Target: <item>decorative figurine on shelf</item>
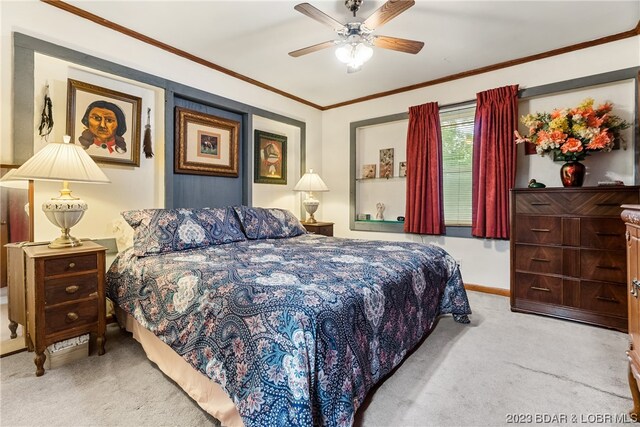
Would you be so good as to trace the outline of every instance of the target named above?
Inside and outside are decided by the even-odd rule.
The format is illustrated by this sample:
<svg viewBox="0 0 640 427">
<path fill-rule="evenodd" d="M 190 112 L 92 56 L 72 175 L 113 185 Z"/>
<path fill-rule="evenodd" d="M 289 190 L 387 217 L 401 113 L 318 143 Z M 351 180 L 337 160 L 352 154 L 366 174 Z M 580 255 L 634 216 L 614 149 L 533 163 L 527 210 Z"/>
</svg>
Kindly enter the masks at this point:
<svg viewBox="0 0 640 427">
<path fill-rule="evenodd" d="M 537 182 L 535 179 L 531 179 L 528 184 L 528 187 L 531 188 L 545 188 L 546 186 L 545 184 Z"/>
<path fill-rule="evenodd" d="M 376 215 L 376 220 L 384 220 L 384 218 L 383 213 L 385 209 L 385 205 L 383 203 L 379 202 L 376 205 L 377 212 Z"/>
</svg>

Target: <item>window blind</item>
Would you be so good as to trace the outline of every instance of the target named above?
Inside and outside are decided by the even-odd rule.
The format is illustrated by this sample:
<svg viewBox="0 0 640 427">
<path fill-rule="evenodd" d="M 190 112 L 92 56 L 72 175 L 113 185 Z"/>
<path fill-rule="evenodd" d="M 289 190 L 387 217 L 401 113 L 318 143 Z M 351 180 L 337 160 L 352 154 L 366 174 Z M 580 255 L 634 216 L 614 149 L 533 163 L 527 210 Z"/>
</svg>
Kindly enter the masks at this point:
<svg viewBox="0 0 640 427">
<path fill-rule="evenodd" d="M 440 112 L 440 116 L 443 150 L 443 181 L 445 225 L 456 226 L 471 226 L 472 218 L 472 175 L 473 153 L 473 141 L 475 104 L 450 110 L 444 110 Z"/>
</svg>

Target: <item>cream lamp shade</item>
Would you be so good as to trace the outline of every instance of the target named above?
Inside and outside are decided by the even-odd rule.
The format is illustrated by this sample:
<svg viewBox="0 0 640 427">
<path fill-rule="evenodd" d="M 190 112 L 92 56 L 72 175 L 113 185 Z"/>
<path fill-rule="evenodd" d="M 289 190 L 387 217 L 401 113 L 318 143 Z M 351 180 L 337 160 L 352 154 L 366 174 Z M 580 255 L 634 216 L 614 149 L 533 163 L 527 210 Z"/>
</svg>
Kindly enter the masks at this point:
<svg viewBox="0 0 640 427">
<path fill-rule="evenodd" d="M 70 136 L 64 136 L 64 143 L 51 142 L 39 151 L 14 172 L 12 179 L 24 179 L 38 181 L 63 181 L 63 187 L 60 191 L 60 196 L 43 203 L 42 208 L 45 214 L 50 221 L 61 229 L 62 235 L 48 245 L 52 248 L 60 248 L 78 246 L 82 244 L 80 240 L 70 235 L 70 229 L 79 222 L 88 207 L 84 201 L 72 196 L 69 187 L 69 182 L 90 183 L 110 183 L 108 178 L 80 145 L 70 144 Z"/>
<path fill-rule="evenodd" d="M 303 175 L 294 188 L 294 191 L 303 191 L 308 192 L 307 198 L 303 202 L 304 207 L 309 216 L 306 223 L 312 224 L 317 222 L 313 215 L 317 210 L 320 202 L 313 197 L 313 192 L 325 192 L 330 190 L 318 175 L 319 174 L 313 173 L 313 169 L 310 169 L 309 172 Z"/>
</svg>

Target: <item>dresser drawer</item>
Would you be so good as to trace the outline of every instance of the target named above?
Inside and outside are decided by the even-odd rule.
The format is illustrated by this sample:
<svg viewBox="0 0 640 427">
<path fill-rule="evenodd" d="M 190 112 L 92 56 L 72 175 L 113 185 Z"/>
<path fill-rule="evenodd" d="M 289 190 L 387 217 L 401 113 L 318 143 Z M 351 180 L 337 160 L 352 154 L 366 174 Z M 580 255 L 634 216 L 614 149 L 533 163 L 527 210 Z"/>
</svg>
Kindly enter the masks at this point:
<svg viewBox="0 0 640 427">
<path fill-rule="evenodd" d="M 581 246 L 591 248 L 615 250 L 625 250 L 625 225 L 620 219 L 608 218 L 580 218 L 580 238 Z"/>
<path fill-rule="evenodd" d="M 617 191 L 605 191 L 576 193 L 571 202 L 572 213 L 583 216 L 612 216 L 619 220 L 622 210 L 621 205 L 626 204 L 633 204 L 638 203 L 639 196 L 638 191 Z"/>
<path fill-rule="evenodd" d="M 515 211 L 517 214 L 546 215 L 561 214 L 565 212 L 567 207 L 564 203 L 562 199 L 552 194 L 535 192 L 519 193 L 515 201 Z"/>
<path fill-rule="evenodd" d="M 546 303 L 557 304 L 562 304 L 562 278 L 558 277 L 549 276 L 526 273 L 516 273 L 516 283 L 515 287 L 516 293 L 516 298 Z"/>
<path fill-rule="evenodd" d="M 56 306 L 49 308 L 45 308 L 45 333 L 47 335 L 66 330 L 67 329 L 80 327 L 97 323 L 98 317 L 98 298 L 94 298 L 75 303 L 72 303 Z"/>
<path fill-rule="evenodd" d="M 580 287 L 580 307 L 583 309 L 597 312 L 603 314 L 626 317 L 627 313 L 627 289 L 625 285 L 620 285 L 607 283 L 588 281 L 582 280 Z"/>
<path fill-rule="evenodd" d="M 551 217 L 519 216 L 516 222 L 515 237 L 515 241 L 519 243 L 554 244 L 558 245 L 562 243 L 562 238 L 561 217 Z"/>
<path fill-rule="evenodd" d="M 519 271 L 527 271 L 539 273 L 562 274 L 562 248 L 558 247 L 550 247 L 530 245 L 517 244 L 515 248 L 515 268 Z"/>
<path fill-rule="evenodd" d="M 46 259 L 44 262 L 44 266 L 45 276 L 50 276 L 62 274 L 92 270 L 97 269 L 97 259 L 96 254 L 89 254 L 87 255 L 75 255 L 59 258 Z"/>
<path fill-rule="evenodd" d="M 98 283 L 98 279 L 96 274 L 83 275 L 67 277 L 61 277 L 53 279 L 47 279 L 45 282 L 45 306 L 53 305 L 85 298 L 93 294 L 97 293 Z"/>
<path fill-rule="evenodd" d="M 589 280 L 615 282 L 623 284 L 626 283 L 626 257 L 624 251 L 608 251 L 592 249 L 581 249 L 580 254 L 580 264 L 581 278 Z"/>
</svg>

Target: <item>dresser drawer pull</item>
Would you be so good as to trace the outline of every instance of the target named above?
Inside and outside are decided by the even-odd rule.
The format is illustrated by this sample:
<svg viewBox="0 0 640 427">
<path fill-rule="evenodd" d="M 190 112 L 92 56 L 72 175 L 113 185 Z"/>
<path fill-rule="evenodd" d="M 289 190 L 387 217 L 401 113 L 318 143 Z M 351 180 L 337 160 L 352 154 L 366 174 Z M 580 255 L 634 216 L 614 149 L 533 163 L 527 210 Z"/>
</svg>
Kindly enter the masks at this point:
<svg viewBox="0 0 640 427">
<path fill-rule="evenodd" d="M 611 202 L 607 203 L 596 203 L 596 206 L 611 207 L 618 207 L 621 205 L 618 203 L 614 203 Z"/>
<path fill-rule="evenodd" d="M 72 286 L 68 286 L 65 288 L 65 292 L 68 294 L 72 294 L 78 291 L 79 290 L 79 286 L 75 285 L 70 285 Z"/>
<path fill-rule="evenodd" d="M 79 317 L 77 313 L 73 312 L 68 312 L 66 316 L 69 321 L 76 321 Z"/>
<path fill-rule="evenodd" d="M 531 286 L 530 289 L 538 291 L 550 292 L 552 291 L 548 288 L 545 288 L 541 287 Z"/>
<path fill-rule="evenodd" d="M 550 262 L 550 260 L 549 259 L 541 258 L 532 257 L 531 260 L 531 261 L 544 262 Z"/>
<path fill-rule="evenodd" d="M 615 303 L 619 303 L 619 301 L 617 299 L 613 298 L 598 296 L 597 295 L 596 299 L 606 302 Z"/>
<path fill-rule="evenodd" d="M 620 270 L 620 267 L 616 266 L 610 266 L 596 265 L 596 268 L 611 270 Z"/>
<path fill-rule="evenodd" d="M 68 265 L 68 269 L 72 269 L 75 268 L 76 264 L 74 262 L 70 262 Z"/>
<path fill-rule="evenodd" d="M 530 229 L 531 231 L 536 232 L 550 232 L 550 229 L 543 229 L 537 228 L 534 228 Z"/>
<path fill-rule="evenodd" d="M 550 203 L 542 202 L 531 202 L 531 205 L 534 206 L 546 206 L 550 205 Z"/>
<path fill-rule="evenodd" d="M 91 297 L 97 297 L 98 293 L 96 292 L 94 292 L 88 295 Z"/>
<path fill-rule="evenodd" d="M 619 233 L 611 232 L 596 232 L 595 234 L 599 236 L 620 236 L 620 234 Z"/>
</svg>

